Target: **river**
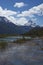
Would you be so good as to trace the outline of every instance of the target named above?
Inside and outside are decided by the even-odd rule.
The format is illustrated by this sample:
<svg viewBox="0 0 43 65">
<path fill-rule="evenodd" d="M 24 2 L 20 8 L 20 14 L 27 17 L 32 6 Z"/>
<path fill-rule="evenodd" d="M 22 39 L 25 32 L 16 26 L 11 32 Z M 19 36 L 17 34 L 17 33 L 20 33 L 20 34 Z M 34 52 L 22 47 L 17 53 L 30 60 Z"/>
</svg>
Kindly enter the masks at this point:
<svg viewBox="0 0 43 65">
<path fill-rule="evenodd" d="M 25 44 L 14 46 L 8 49 L 7 51 L 0 53 L 0 65 L 43 65 L 43 50 L 40 49 L 40 47 L 43 47 L 43 40 L 41 39 L 34 39 L 30 41 L 27 41 Z M 37 45 L 38 42 L 39 45 Z"/>
</svg>

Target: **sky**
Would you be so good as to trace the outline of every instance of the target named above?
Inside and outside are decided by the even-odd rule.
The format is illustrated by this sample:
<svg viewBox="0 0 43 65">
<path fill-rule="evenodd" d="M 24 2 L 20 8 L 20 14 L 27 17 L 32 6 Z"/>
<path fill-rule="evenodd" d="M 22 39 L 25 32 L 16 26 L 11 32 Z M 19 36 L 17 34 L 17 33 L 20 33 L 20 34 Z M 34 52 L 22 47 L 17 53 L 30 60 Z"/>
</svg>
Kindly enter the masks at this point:
<svg viewBox="0 0 43 65">
<path fill-rule="evenodd" d="M 30 25 L 30 21 L 31 19 L 32 23 L 36 23 L 36 25 L 38 25 L 43 26 L 43 0 L 0 0 L 0 16 L 3 16 L 7 18 L 12 22 L 17 25 L 26 25 L 24 24 L 29 25 Z"/>
</svg>

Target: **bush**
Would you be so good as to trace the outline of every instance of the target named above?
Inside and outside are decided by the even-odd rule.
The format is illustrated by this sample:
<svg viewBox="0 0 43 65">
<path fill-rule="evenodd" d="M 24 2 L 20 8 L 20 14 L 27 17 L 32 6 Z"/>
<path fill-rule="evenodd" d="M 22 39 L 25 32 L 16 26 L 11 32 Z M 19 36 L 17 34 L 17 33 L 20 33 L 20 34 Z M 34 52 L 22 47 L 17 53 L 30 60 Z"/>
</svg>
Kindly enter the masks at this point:
<svg viewBox="0 0 43 65">
<path fill-rule="evenodd" d="M 7 45 L 7 42 L 3 41 L 1 41 L 0 44 L 0 49 L 5 49 Z"/>
<path fill-rule="evenodd" d="M 40 49 L 43 50 L 43 48 Z"/>
</svg>

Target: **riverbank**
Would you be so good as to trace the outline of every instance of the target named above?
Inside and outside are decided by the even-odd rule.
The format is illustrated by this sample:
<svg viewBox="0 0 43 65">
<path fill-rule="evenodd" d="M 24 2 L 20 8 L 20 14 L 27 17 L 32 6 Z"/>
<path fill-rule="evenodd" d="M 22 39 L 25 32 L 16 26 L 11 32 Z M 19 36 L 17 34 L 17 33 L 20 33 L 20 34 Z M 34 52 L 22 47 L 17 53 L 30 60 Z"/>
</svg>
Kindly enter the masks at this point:
<svg viewBox="0 0 43 65">
<path fill-rule="evenodd" d="M 41 50 L 41 47 L 43 47 L 43 40 L 38 38 L 36 39 L 34 39 L 30 41 L 26 41 L 26 42 L 20 45 L 15 43 L 15 45 L 14 45 L 10 48 L 8 49 L 4 52 L 0 53 L 0 65 L 43 65 L 43 50 Z"/>
</svg>

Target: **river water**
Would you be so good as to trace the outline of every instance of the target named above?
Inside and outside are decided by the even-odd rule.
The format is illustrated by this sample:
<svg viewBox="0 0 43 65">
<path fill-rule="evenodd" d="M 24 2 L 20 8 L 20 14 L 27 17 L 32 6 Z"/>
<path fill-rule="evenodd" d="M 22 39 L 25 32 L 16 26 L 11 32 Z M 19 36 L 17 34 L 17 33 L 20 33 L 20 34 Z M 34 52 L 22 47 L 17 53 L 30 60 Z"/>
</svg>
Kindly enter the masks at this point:
<svg viewBox="0 0 43 65">
<path fill-rule="evenodd" d="M 9 36 L 11 37 L 0 38 L 0 42 L 1 41 L 11 42 L 12 40 L 12 42 L 18 39 L 22 39 L 22 36 Z"/>
<path fill-rule="evenodd" d="M 43 65 L 43 50 L 40 49 L 41 46 L 43 49 L 43 40 L 41 39 L 34 39 L 30 41 L 27 41 L 25 44 L 14 46 L 8 49 L 7 51 L 0 53 L 0 65 Z M 35 44 L 35 45 L 34 46 L 34 44 Z M 37 44 L 38 44 L 38 45 L 37 46 Z"/>
<path fill-rule="evenodd" d="M 9 36 L 11 37 L 0 38 L 0 41 L 12 42 L 18 40 L 18 39 L 22 39 L 23 37 L 23 36 Z M 25 36 L 24 38 L 27 39 L 31 39 L 31 37 L 27 37 Z"/>
</svg>

